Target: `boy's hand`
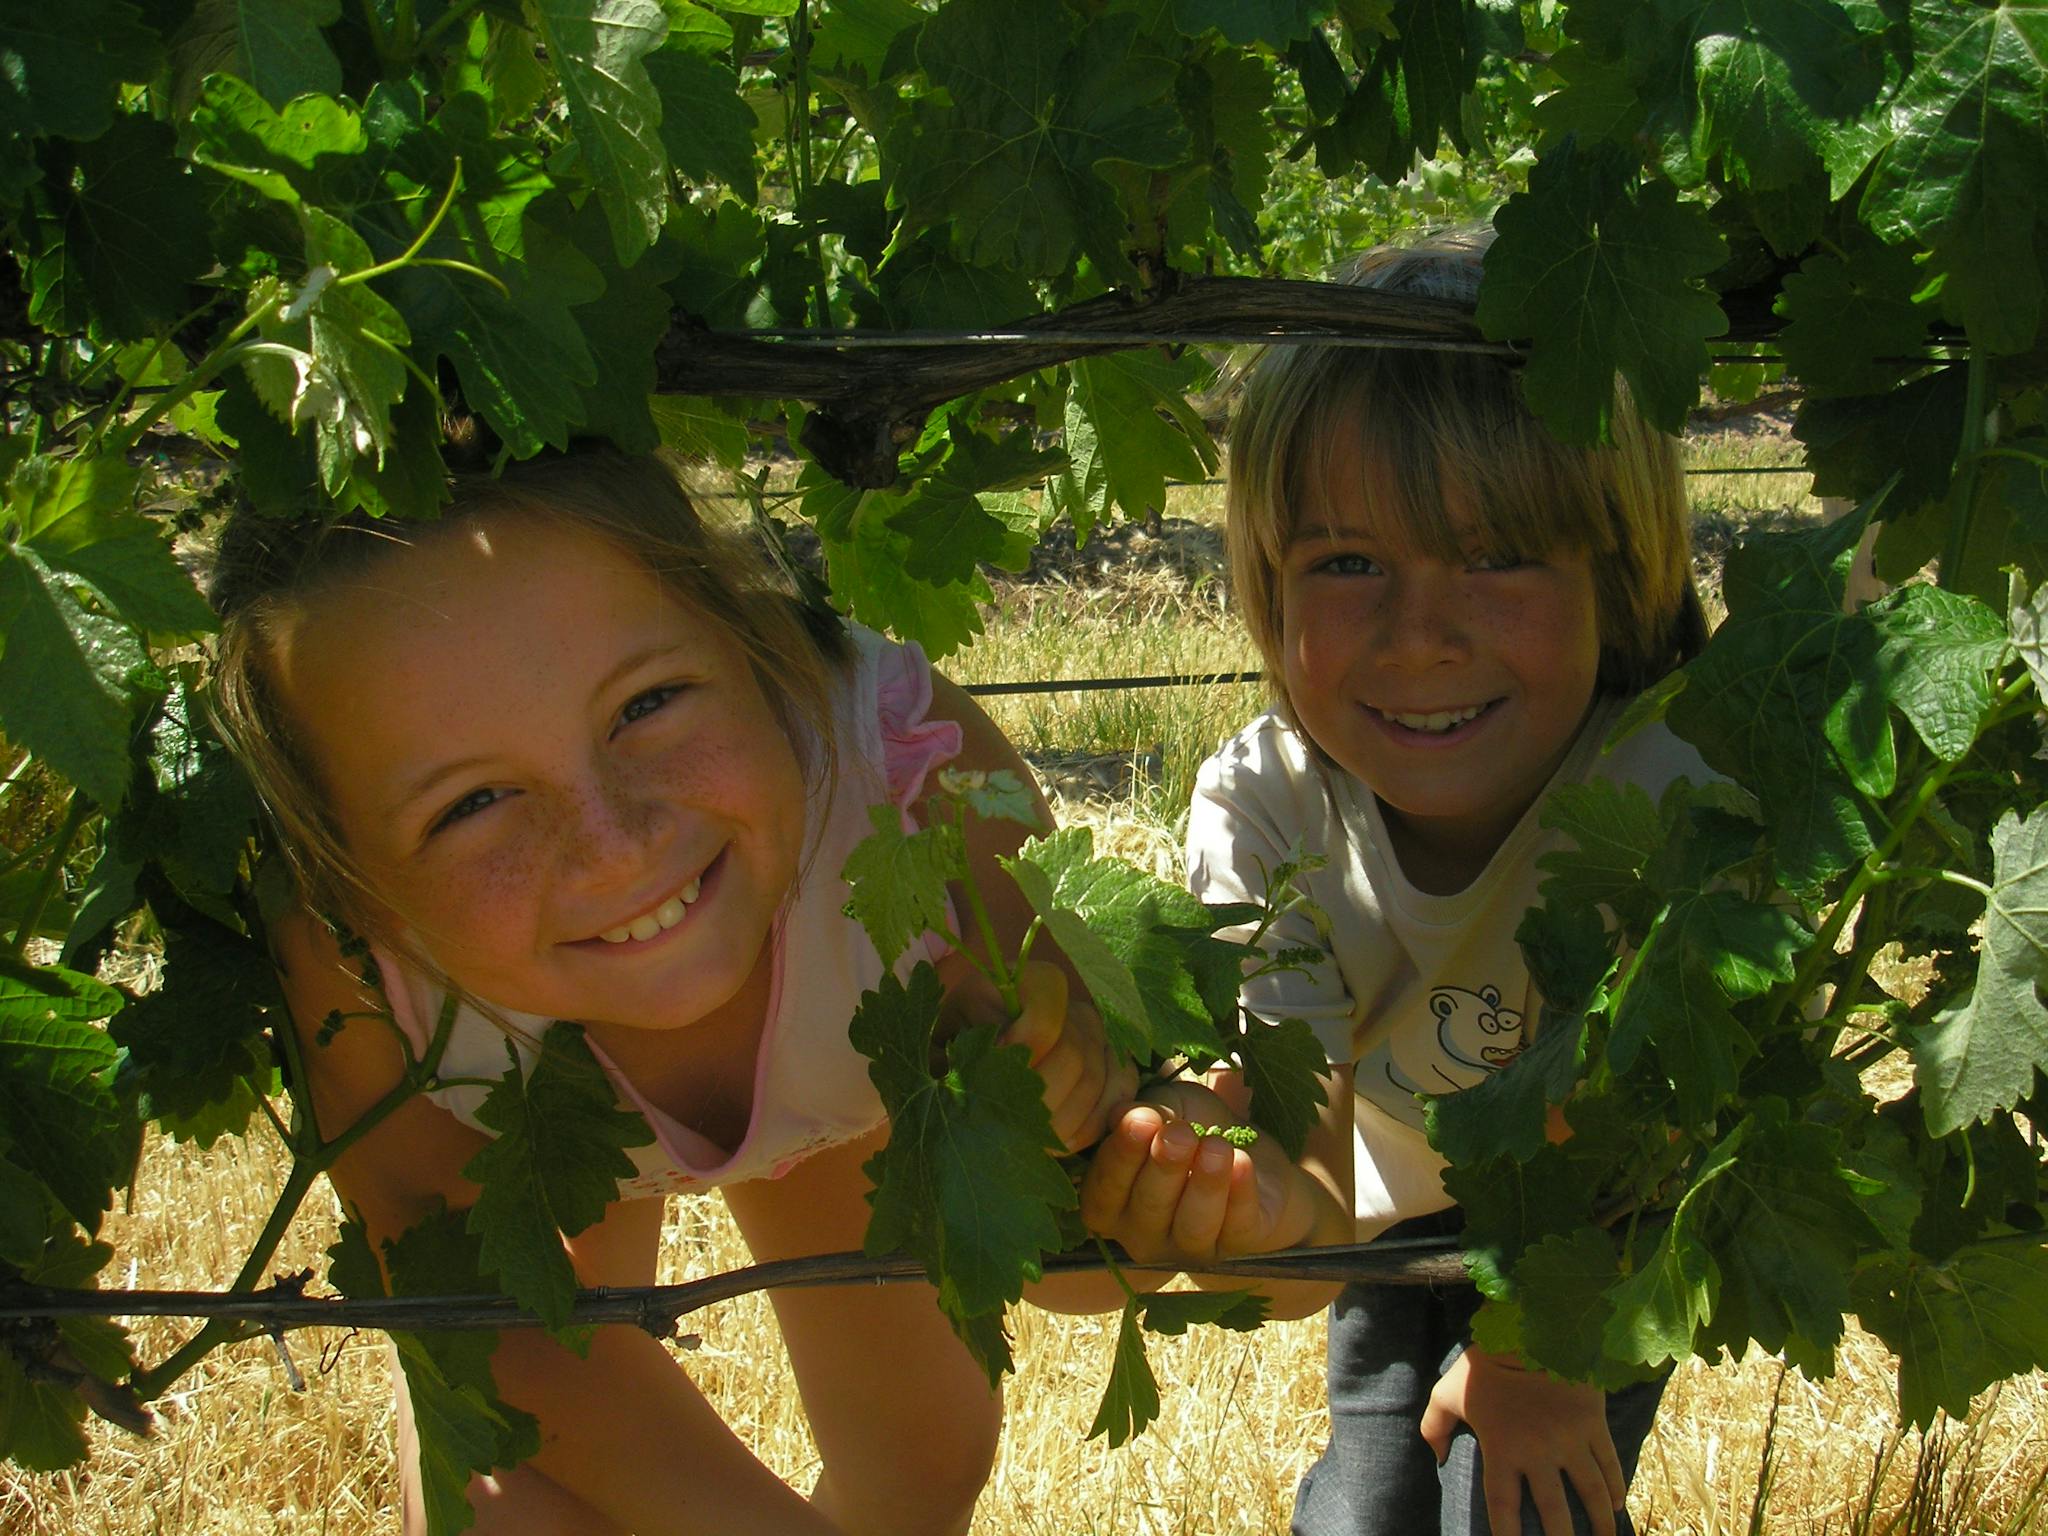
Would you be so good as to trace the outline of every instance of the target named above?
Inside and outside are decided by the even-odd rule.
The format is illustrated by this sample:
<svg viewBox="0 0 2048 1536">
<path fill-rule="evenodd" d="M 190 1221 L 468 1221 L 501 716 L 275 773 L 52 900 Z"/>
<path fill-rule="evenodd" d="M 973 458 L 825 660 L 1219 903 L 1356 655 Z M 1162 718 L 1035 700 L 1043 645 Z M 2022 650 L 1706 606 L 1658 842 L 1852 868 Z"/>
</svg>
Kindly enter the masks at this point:
<svg viewBox="0 0 2048 1536">
<path fill-rule="evenodd" d="M 1594 1536 L 1614 1536 L 1614 1511 L 1624 1504 L 1626 1483 L 1606 1420 L 1605 1395 L 1597 1387 L 1561 1381 L 1504 1356 L 1467 1348 L 1439 1381 L 1419 1424 L 1440 1465 L 1448 1456 L 1456 1423 L 1467 1423 L 1479 1441 L 1488 1520 L 1496 1533 L 1521 1530 L 1522 1488 L 1525 1480 L 1546 1536 L 1571 1536 L 1572 1524 L 1563 1482 L 1568 1479 L 1588 1515 Z"/>
<path fill-rule="evenodd" d="M 1054 1130 L 1068 1151 L 1077 1151 L 1100 1140 L 1108 1126 L 1110 1108 L 1128 1100 L 1136 1084 L 1136 1069 L 1110 1046 L 1099 1013 L 1085 1000 L 1070 1001 L 1068 978 L 1058 967 L 1041 961 L 1028 961 L 1017 974 L 1020 1012 L 998 1038 L 1002 1045 L 1024 1045 L 1031 1053 L 1031 1063 L 1045 1080 L 1045 1100 L 1052 1115 Z"/>
<path fill-rule="evenodd" d="M 1240 1120 L 1213 1091 L 1192 1082 L 1170 1082 L 1147 1091 L 1147 1102 L 1126 1106 L 1092 1160 L 1080 1188 L 1082 1217 L 1092 1233 L 1117 1240 L 1134 1259 L 1144 1263 L 1170 1261 L 1193 1268 L 1217 1259 L 1272 1251 L 1305 1240 L 1313 1221 L 1312 1189 L 1307 1176 L 1266 1136 L 1245 1150 L 1217 1135 L 1199 1136 L 1192 1125 L 1233 1126 Z"/>
</svg>

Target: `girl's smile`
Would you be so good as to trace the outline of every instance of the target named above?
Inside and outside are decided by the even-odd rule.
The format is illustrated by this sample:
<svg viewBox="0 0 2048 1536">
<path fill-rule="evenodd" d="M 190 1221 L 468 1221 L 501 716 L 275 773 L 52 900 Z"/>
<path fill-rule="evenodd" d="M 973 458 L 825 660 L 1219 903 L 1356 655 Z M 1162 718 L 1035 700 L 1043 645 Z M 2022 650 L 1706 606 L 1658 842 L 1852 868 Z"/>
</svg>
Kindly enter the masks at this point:
<svg viewBox="0 0 2048 1536">
<path fill-rule="evenodd" d="M 491 1004 L 610 1029 L 666 1029 L 705 1018 L 736 998 L 756 972 L 802 856 L 807 790 L 794 750 L 744 654 L 719 625 L 685 608 L 634 558 L 594 535 L 527 516 L 500 515 L 371 567 L 356 583 L 316 595 L 276 649 L 278 683 L 329 795 L 344 839 L 377 897 L 451 981 Z"/>
</svg>

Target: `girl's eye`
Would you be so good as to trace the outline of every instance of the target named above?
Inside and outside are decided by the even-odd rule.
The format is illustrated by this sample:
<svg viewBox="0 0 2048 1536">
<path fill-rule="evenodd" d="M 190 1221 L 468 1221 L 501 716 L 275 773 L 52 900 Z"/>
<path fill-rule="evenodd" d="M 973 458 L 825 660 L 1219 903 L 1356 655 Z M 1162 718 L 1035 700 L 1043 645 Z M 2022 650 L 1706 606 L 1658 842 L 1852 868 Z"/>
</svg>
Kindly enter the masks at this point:
<svg viewBox="0 0 2048 1536">
<path fill-rule="evenodd" d="M 501 797 L 498 790 L 487 788 L 479 788 L 466 794 L 451 805 L 437 818 L 429 829 L 429 837 L 461 821 L 468 819 L 495 803 Z"/>
<path fill-rule="evenodd" d="M 619 714 L 619 727 L 629 725 L 657 712 L 683 690 L 677 686 L 663 686 L 647 690 L 628 701 Z"/>
<path fill-rule="evenodd" d="M 1504 552 L 1500 553 L 1484 553 L 1473 556 L 1468 562 L 1470 569 L 1482 572 L 1501 572 L 1519 569 L 1531 563 L 1527 557 L 1516 553 Z"/>
</svg>

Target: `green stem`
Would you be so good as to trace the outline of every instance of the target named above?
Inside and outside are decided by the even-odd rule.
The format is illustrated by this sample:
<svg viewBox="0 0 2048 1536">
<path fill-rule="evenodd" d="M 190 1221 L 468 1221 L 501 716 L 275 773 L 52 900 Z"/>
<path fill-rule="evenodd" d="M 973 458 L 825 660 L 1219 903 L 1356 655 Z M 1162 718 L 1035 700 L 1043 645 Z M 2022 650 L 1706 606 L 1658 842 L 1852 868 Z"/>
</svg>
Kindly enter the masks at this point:
<svg viewBox="0 0 2048 1536">
<path fill-rule="evenodd" d="M 71 795 L 66 814 L 37 884 L 28 909 L 14 933 L 7 952 L 11 958 L 20 959 L 28 941 L 37 931 L 43 915 L 60 884 L 64 866 L 68 860 L 74 839 L 90 811 L 90 803 L 84 795 L 74 790 Z"/>
<path fill-rule="evenodd" d="M 373 50 L 381 63 L 388 66 L 398 62 L 395 56 L 390 35 L 384 27 L 376 0 L 363 0 L 360 7 L 365 28 L 371 39 Z"/>
<path fill-rule="evenodd" d="M 334 279 L 334 286 L 345 287 L 397 271 L 412 263 L 426 243 L 432 238 L 450 210 L 462 184 L 462 159 L 456 157 L 449 186 L 436 210 L 406 250 L 396 258 Z"/>
<path fill-rule="evenodd" d="M 138 445 L 148 430 L 186 400 L 210 383 L 229 366 L 263 346 L 259 343 L 245 343 L 244 339 L 283 304 L 284 295 L 281 289 L 251 312 L 176 386 L 110 440 L 108 453 L 123 458 Z"/>
<path fill-rule="evenodd" d="M 1982 449 L 1980 456 L 1987 459 L 1996 458 L 2013 459 L 2033 466 L 2044 471 L 2048 471 L 2048 457 L 2011 446 L 2000 445 Z"/>
<path fill-rule="evenodd" d="M 1987 898 L 1991 895 L 1991 887 L 1962 872 L 1945 868 L 1916 866 L 1887 866 L 1886 873 L 1897 878 L 1915 878 L 1933 881 L 1943 881 L 1964 886 Z"/>
<path fill-rule="evenodd" d="M 790 22 L 794 93 L 791 127 L 791 153 L 797 216 L 805 231 L 815 274 L 811 292 L 812 325 L 821 329 L 830 325 L 829 299 L 826 295 L 821 234 L 810 203 L 815 179 L 811 162 L 810 95 L 808 80 L 808 58 L 812 44 L 809 15 L 809 0 L 800 0 Z"/>
<path fill-rule="evenodd" d="M 1961 580 L 1975 511 L 1975 503 L 1986 427 L 1986 400 L 1989 393 L 1991 362 L 1983 348 L 1973 348 L 1966 364 L 1966 399 L 1956 478 L 1950 496 L 1951 512 L 1948 532 L 1939 567 L 1939 586 L 1953 591 Z"/>
<path fill-rule="evenodd" d="M 1115 1280 L 1127 1298 L 1127 1303 L 1135 1305 L 1142 1299 L 1130 1284 L 1121 1267 L 1111 1252 L 1105 1239 L 1096 1236 L 1093 1242 L 1109 1273 Z"/>
</svg>

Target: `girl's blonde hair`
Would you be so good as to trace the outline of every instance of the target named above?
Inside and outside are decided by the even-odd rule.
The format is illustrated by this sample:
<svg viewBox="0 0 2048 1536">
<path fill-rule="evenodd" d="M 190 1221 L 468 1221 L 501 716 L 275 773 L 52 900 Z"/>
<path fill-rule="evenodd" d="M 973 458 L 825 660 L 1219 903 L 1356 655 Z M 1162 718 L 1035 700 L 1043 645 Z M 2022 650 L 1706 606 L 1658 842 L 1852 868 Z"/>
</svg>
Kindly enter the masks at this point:
<svg viewBox="0 0 2048 1536">
<path fill-rule="evenodd" d="M 746 655 L 812 786 L 832 784 L 836 762 L 832 703 L 833 679 L 850 652 L 837 618 L 805 608 L 777 583 L 767 562 L 734 531 L 713 529 L 700 518 L 671 459 L 596 450 L 518 464 L 501 476 L 466 474 L 454 476 L 452 501 L 437 522 L 402 524 L 355 515 L 335 520 L 279 520 L 244 511 L 231 517 L 223 533 L 209 594 L 223 623 L 215 654 L 213 712 L 222 737 L 243 764 L 291 862 L 303 899 L 314 912 L 398 948 L 399 936 L 384 932 L 384 910 L 347 847 L 319 771 L 274 682 L 273 651 L 279 637 L 312 599 L 383 561 L 460 536 L 484 518 L 509 515 L 596 535 L 638 560 L 680 604 L 722 630 Z"/>
<path fill-rule="evenodd" d="M 1327 482 L 1332 447 L 1344 433 L 1357 439 L 1367 480 L 1360 490 L 1367 513 L 1439 559 L 1462 560 L 1463 542 L 1447 507 L 1452 499 L 1477 521 L 1470 534 L 1488 551 L 1540 557 L 1555 548 L 1585 548 L 1593 559 L 1603 690 L 1638 692 L 1698 652 L 1707 635 L 1692 577 L 1688 516 L 1676 440 L 1643 422 L 1618 378 L 1610 446 L 1563 445 L 1528 411 L 1509 360 L 1485 353 L 1309 345 L 1264 347 L 1245 367 L 1230 436 L 1226 539 L 1236 598 L 1282 710 L 1292 713 L 1284 682 L 1280 575 L 1288 547 Z M 1474 307 L 1491 230 L 1444 233 L 1407 248 L 1381 247 L 1362 256 L 1339 276 L 1358 286 Z"/>
</svg>

